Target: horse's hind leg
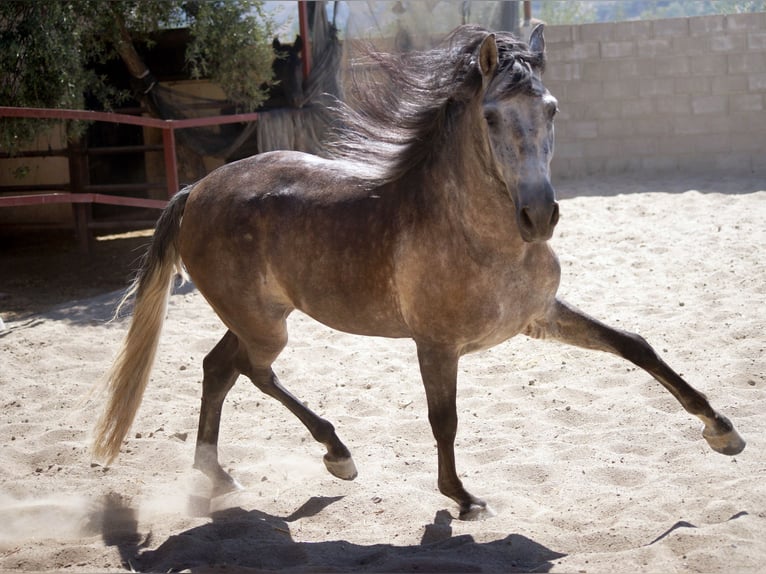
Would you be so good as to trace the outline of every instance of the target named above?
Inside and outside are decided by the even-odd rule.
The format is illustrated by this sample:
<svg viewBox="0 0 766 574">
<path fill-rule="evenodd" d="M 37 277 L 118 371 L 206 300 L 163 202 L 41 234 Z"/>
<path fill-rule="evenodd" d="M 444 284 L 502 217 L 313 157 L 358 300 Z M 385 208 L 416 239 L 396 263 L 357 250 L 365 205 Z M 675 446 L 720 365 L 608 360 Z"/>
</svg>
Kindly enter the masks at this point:
<svg viewBox="0 0 766 574">
<path fill-rule="evenodd" d="M 220 466 L 218 458 L 218 440 L 222 407 L 226 396 L 233 386 L 240 373 L 235 366 L 235 359 L 239 349 L 239 339 L 229 330 L 203 361 L 203 391 L 195 455 L 194 466 L 210 478 L 213 484 L 213 494 L 218 495 L 240 488 L 238 483 Z"/>
<path fill-rule="evenodd" d="M 660 359 L 652 347 L 640 336 L 611 328 L 561 301 L 557 300 L 543 327 L 543 332 L 529 332 L 533 336 L 548 337 L 581 347 L 612 352 L 630 361 L 648 372 L 673 394 L 685 410 L 701 419 L 705 425 L 703 436 L 715 451 L 728 455 L 736 455 L 744 449 L 745 443 L 728 419 L 714 410 L 704 395 L 693 388 Z"/>
<path fill-rule="evenodd" d="M 328 421 L 320 417 L 284 388 L 271 368 L 272 364 L 287 342 L 286 322 L 282 319 L 268 330 L 268 339 L 264 337 L 264 330 L 259 330 L 260 336 L 245 344 L 246 354 L 240 359 L 247 362 L 238 366 L 241 372 L 250 378 L 254 385 L 266 394 L 276 399 L 291 411 L 307 428 L 315 440 L 323 444 L 327 450 L 324 459 L 325 466 L 332 475 L 345 480 L 353 480 L 358 474 L 349 450 L 338 438 L 333 425 Z"/>
</svg>

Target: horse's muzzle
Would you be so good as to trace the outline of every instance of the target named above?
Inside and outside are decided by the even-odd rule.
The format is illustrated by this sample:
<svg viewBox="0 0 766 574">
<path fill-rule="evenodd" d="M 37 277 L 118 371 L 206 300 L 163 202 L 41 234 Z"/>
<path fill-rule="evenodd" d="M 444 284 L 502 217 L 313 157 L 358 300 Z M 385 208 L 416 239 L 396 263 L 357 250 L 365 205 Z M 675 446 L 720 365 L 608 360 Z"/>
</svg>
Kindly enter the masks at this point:
<svg viewBox="0 0 766 574">
<path fill-rule="evenodd" d="M 519 206 L 517 210 L 517 222 L 522 239 L 527 242 L 534 242 L 545 241 L 551 238 L 556 225 L 559 220 L 559 206 L 555 198 L 555 192 L 547 180 L 544 184 L 536 186 L 520 186 L 519 193 Z"/>
</svg>

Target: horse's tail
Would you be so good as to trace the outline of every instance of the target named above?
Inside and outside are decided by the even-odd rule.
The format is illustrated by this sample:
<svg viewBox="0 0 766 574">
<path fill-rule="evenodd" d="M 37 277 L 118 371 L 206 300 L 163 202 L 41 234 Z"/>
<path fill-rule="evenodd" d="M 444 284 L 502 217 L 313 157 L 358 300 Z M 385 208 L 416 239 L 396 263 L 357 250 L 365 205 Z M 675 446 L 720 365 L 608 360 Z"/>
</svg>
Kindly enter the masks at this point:
<svg viewBox="0 0 766 574">
<path fill-rule="evenodd" d="M 100 419 L 96 426 L 93 450 L 95 458 L 108 464 L 117 457 L 121 444 L 128 432 L 142 400 L 154 360 L 164 320 L 171 287 L 176 271 L 181 271 L 181 262 L 178 247 L 178 236 L 185 205 L 191 188 L 187 187 L 174 196 L 158 220 L 150 247 L 145 254 L 136 278 L 118 306 L 118 312 L 128 299 L 135 295 L 135 302 L 132 321 L 121 349 L 106 378 L 108 399 Z"/>
</svg>

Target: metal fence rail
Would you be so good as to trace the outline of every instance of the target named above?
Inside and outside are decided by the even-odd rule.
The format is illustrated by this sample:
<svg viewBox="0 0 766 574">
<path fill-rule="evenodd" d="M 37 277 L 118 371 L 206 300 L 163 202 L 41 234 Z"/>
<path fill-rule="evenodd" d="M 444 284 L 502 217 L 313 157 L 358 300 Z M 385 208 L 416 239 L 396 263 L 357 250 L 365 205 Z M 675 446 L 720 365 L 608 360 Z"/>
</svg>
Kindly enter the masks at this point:
<svg viewBox="0 0 766 574">
<path fill-rule="evenodd" d="M 66 150 L 24 151 L 14 155 L 0 154 L 0 160 L 12 157 L 48 157 L 63 156 L 69 159 L 69 183 L 42 185 L 22 185 L 0 186 L 0 207 L 65 203 L 72 204 L 75 217 L 75 225 L 81 248 L 87 251 L 90 238 L 89 218 L 87 206 L 95 203 L 155 209 L 162 209 L 168 202 L 164 200 L 110 195 L 102 192 L 115 191 L 128 192 L 157 187 L 157 184 L 89 185 L 83 164 L 84 151 L 70 145 Z M 259 113 L 239 114 L 175 120 L 170 120 L 116 113 L 81 110 L 37 108 L 24 108 L 0 106 L 0 117 L 67 120 L 96 121 L 139 126 L 160 129 L 162 134 L 162 145 L 128 146 L 95 149 L 88 152 L 98 154 L 149 152 L 163 152 L 165 168 L 165 188 L 169 200 L 179 189 L 179 183 L 176 147 L 175 130 L 188 128 L 250 122 L 258 119 Z"/>
</svg>

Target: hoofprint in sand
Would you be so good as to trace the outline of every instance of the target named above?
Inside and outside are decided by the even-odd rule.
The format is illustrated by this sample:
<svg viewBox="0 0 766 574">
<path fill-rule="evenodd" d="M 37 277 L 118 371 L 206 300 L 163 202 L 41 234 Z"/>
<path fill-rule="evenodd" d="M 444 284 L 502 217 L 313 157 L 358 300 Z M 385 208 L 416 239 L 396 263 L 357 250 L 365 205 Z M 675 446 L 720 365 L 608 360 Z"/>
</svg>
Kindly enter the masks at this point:
<svg viewBox="0 0 766 574">
<path fill-rule="evenodd" d="M 732 459 L 711 451 L 700 435 L 701 425 L 647 374 L 612 356 L 519 337 L 461 361 L 459 375 L 457 460 L 464 484 L 488 501 L 497 515 L 479 522 L 456 521 L 457 509 L 436 490 L 436 456 L 412 341 L 349 336 L 326 328 L 297 313 L 290 317 L 290 343 L 274 366 L 286 386 L 334 424 L 355 457 L 360 477 L 350 483 L 329 476 L 321 461 L 323 450 L 288 411 L 241 379 L 226 400 L 220 441 L 222 462 L 246 489 L 210 501 L 206 479 L 191 469 L 199 403 L 202 359 L 224 330 L 199 293 L 189 288 L 172 297 L 153 375 L 141 409 L 117 462 L 110 468 L 92 465 L 87 446 L 98 407 L 84 398 L 109 365 L 128 325 L 125 319 L 108 322 L 118 292 L 64 305 L 42 314 L 6 323 L 0 338 L 0 383 L 4 423 L 0 429 L 0 570 L 121 571 L 127 566 L 138 570 L 247 571 L 351 571 L 756 572 L 766 563 L 766 466 L 764 454 L 765 410 L 766 194 L 761 181 L 734 182 L 737 193 L 702 193 L 665 185 L 602 181 L 572 184 L 553 243 L 563 265 L 561 296 L 609 324 L 643 334 L 669 363 L 731 419 L 748 442 L 746 450 Z"/>
</svg>

